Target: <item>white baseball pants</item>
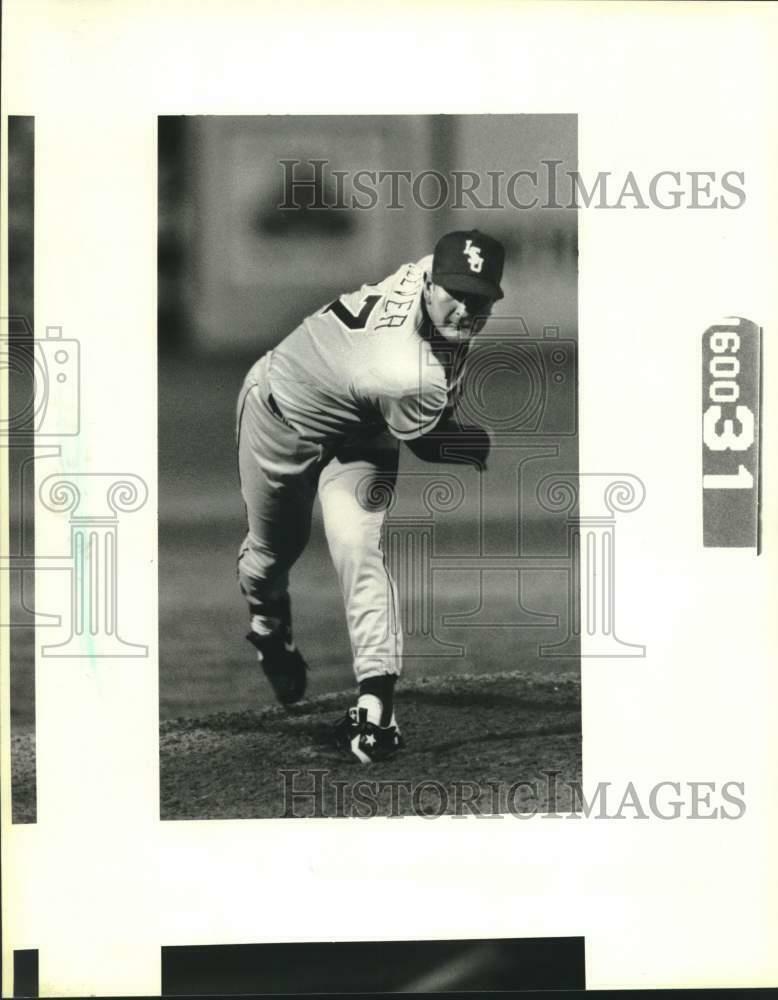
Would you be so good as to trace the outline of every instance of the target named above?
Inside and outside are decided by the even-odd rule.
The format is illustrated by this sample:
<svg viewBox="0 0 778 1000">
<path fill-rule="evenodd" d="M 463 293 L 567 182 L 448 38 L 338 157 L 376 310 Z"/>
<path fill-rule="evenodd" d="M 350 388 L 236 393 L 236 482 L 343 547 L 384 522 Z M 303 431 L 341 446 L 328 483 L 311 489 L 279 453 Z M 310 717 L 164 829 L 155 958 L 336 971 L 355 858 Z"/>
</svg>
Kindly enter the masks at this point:
<svg viewBox="0 0 778 1000">
<path fill-rule="evenodd" d="M 238 556 L 238 578 L 252 615 L 258 615 L 269 625 L 279 625 L 287 614 L 289 571 L 309 541 L 313 504 L 318 490 L 329 550 L 337 573 L 343 597 L 357 681 L 387 673 L 401 673 L 402 635 L 397 613 L 397 592 L 385 561 L 382 542 L 385 511 L 397 478 L 399 442 L 386 432 L 355 446 L 345 446 L 331 454 L 287 425 L 271 395 L 266 375 L 269 356 L 265 356 L 249 372 L 238 399 L 236 432 L 241 490 L 247 512 L 248 531 Z"/>
</svg>

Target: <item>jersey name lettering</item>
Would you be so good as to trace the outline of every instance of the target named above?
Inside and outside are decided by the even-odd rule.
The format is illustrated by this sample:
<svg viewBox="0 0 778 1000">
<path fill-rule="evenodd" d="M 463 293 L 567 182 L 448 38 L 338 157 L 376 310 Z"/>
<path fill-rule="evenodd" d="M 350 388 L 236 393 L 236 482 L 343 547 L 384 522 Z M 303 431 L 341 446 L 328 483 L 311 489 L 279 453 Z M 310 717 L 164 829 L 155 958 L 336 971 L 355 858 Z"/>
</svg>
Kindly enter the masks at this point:
<svg viewBox="0 0 778 1000">
<path fill-rule="evenodd" d="M 381 312 L 376 321 L 375 330 L 402 326 L 413 306 L 421 285 L 422 275 L 417 267 L 409 265 L 405 272 L 388 294 Z"/>
</svg>

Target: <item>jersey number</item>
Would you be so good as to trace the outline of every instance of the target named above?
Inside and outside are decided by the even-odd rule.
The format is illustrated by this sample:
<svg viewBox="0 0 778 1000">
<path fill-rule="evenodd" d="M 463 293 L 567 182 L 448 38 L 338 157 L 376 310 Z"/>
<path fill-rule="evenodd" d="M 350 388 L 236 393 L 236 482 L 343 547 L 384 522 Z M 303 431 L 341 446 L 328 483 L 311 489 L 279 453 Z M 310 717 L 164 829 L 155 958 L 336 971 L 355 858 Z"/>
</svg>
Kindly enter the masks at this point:
<svg viewBox="0 0 778 1000">
<path fill-rule="evenodd" d="M 368 295 L 358 314 L 352 313 L 341 299 L 336 299 L 323 310 L 324 315 L 331 311 L 344 326 L 353 331 L 365 330 L 370 315 L 382 296 L 378 295 Z"/>
</svg>

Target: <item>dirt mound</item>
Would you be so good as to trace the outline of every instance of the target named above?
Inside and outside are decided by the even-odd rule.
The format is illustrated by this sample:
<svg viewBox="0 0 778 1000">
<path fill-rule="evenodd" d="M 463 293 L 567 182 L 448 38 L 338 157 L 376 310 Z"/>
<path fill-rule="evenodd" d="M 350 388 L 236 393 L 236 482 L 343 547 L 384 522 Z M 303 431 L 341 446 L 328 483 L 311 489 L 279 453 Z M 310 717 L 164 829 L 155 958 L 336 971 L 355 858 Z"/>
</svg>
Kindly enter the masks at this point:
<svg viewBox="0 0 778 1000">
<path fill-rule="evenodd" d="M 570 808 L 571 792 L 566 783 L 580 782 L 580 681 L 577 673 L 545 679 L 516 672 L 486 676 L 462 675 L 424 680 L 397 690 L 397 713 L 408 748 L 392 761 L 364 768 L 332 749 L 331 726 L 354 700 L 350 693 L 324 695 L 285 710 L 279 707 L 163 722 L 160 729 L 161 813 L 162 820 L 302 816 L 434 815 L 459 812 L 549 811 L 551 801 L 561 813 Z"/>
</svg>

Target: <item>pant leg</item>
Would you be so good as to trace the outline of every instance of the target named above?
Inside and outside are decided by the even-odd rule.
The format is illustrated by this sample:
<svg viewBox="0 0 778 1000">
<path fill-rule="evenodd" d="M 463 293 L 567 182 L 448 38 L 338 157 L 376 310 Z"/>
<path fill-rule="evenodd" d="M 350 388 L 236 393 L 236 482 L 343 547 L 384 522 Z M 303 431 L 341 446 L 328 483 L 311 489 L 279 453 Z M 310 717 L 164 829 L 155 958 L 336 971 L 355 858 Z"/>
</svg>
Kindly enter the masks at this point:
<svg viewBox="0 0 778 1000">
<path fill-rule="evenodd" d="M 400 444 L 388 434 L 383 434 L 363 446 L 341 449 L 322 470 L 319 487 L 326 536 L 343 595 L 352 650 L 355 675 L 358 681 L 386 673 L 397 674 L 401 673 L 402 641 L 396 586 L 390 575 L 383 548 L 383 529 L 386 512 L 395 491 Z"/>
<path fill-rule="evenodd" d="M 305 548 L 310 534 L 311 516 L 321 464 L 321 447 L 303 439 L 272 410 L 268 401 L 269 390 L 266 382 L 267 355 L 249 373 L 239 396 L 236 432 L 241 490 L 247 514 L 248 531 L 238 556 L 238 576 L 241 590 L 248 601 L 251 614 L 260 616 L 273 625 L 286 622 L 289 607 L 288 596 L 289 570 Z"/>
</svg>

